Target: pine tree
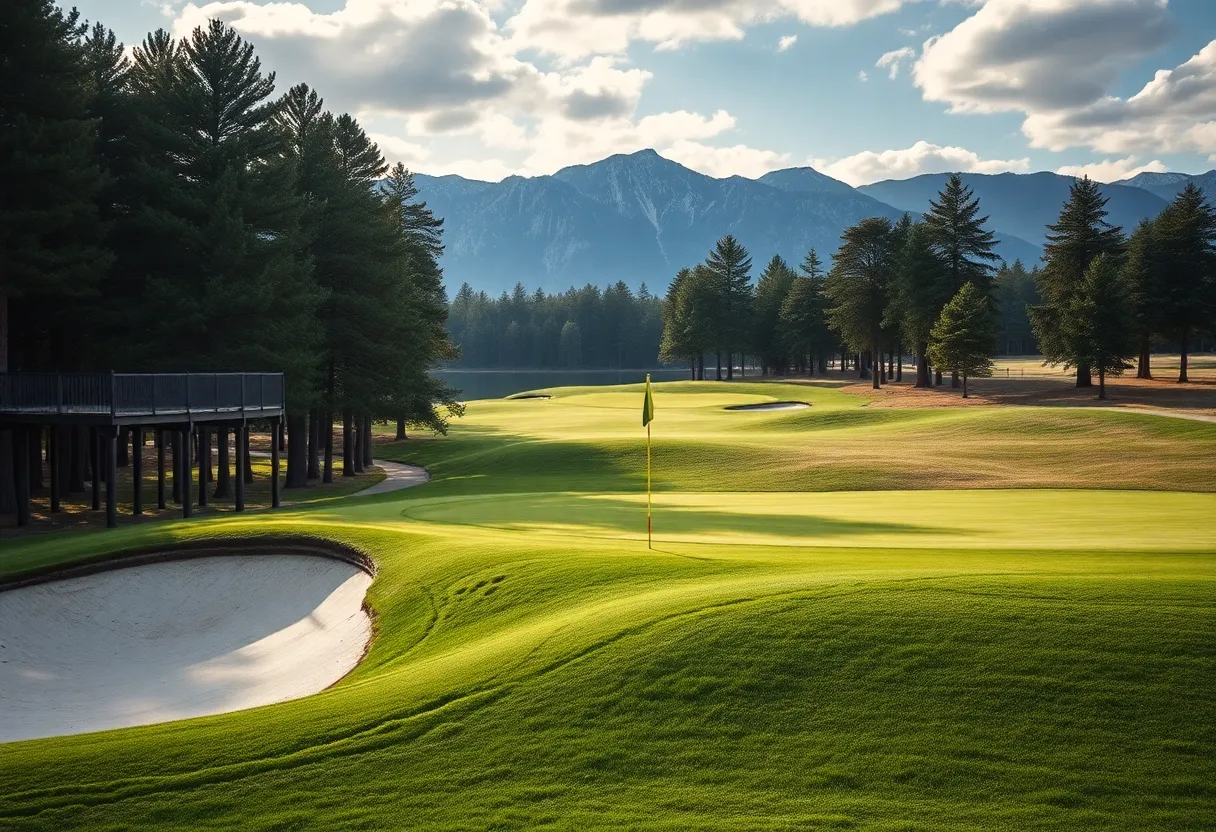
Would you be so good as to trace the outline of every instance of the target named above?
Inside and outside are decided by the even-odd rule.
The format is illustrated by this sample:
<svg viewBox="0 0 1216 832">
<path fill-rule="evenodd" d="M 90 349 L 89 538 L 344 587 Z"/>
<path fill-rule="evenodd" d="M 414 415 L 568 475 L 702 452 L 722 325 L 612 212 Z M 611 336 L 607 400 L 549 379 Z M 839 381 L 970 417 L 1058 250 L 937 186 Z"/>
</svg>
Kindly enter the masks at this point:
<svg viewBox="0 0 1216 832">
<path fill-rule="evenodd" d="M 956 173 L 950 176 L 938 199 L 930 202 L 930 210 L 924 217 L 933 245 L 943 264 L 941 277 L 944 282 L 940 294 L 944 301 L 954 296 L 964 283 L 971 282 L 982 295 L 988 298 L 992 308 L 992 276 L 999 257 L 992 250 L 996 244 L 994 233 L 986 228 L 988 216 L 979 217 L 979 202 L 970 187 L 965 185 L 960 174 Z M 952 374 L 952 386 L 958 387 L 958 374 Z"/>
<path fill-rule="evenodd" d="M 1188 382 L 1188 356 L 1192 335 L 1211 325 L 1216 296 L 1216 213 L 1206 200 L 1202 191 L 1192 182 L 1185 187 L 1155 221 L 1161 267 L 1156 296 L 1159 312 L 1159 331 L 1179 345 L 1181 357 L 1178 382 Z"/>
<path fill-rule="evenodd" d="M 727 356 L 727 380 L 733 379 L 733 354 L 745 345 L 749 329 L 752 294 L 750 280 L 751 258 L 747 250 L 730 234 L 718 241 L 704 264 L 716 281 L 719 300 L 719 312 L 716 324 L 716 346 L 719 354 L 717 374 L 721 381 L 721 352 L 725 349 Z"/>
<path fill-rule="evenodd" d="M 995 279 L 994 288 L 999 317 L 999 332 L 998 345 L 1001 351 L 1007 354 L 1028 354 L 1032 352 L 1033 335 L 1027 310 L 1031 306 L 1037 305 L 1040 301 L 1032 274 L 1028 272 L 1020 260 L 1015 260 L 1012 266 L 1003 264 Z"/>
<path fill-rule="evenodd" d="M 1093 261 L 1077 294 L 1075 303 L 1069 311 L 1065 326 L 1075 331 L 1069 339 L 1083 345 L 1081 358 L 1099 375 L 1099 399 L 1106 399 L 1105 382 L 1107 375 L 1119 375 L 1132 366 L 1128 360 L 1136 351 L 1133 304 L 1129 288 L 1120 274 L 1114 257 L 1104 254 Z"/>
<path fill-rule="evenodd" d="M 830 303 L 828 314 L 831 326 L 840 333 L 845 343 L 858 352 L 871 350 L 876 362 L 881 362 L 883 339 L 883 321 L 888 302 L 888 292 L 895 261 L 892 224 L 887 218 L 876 217 L 863 220 L 845 231 L 831 271 L 825 281 L 824 292 Z M 880 388 L 880 373 L 876 365 L 873 375 L 873 387 Z"/>
<path fill-rule="evenodd" d="M 962 380 L 963 398 L 968 398 L 968 378 L 991 376 L 992 364 L 991 356 L 995 348 L 995 332 L 989 298 L 968 281 L 944 307 L 931 332 L 928 350 L 930 359 L 934 365 L 960 374 Z"/>
<path fill-rule="evenodd" d="M 1118 257 L 1123 247 L 1122 229 L 1107 222 L 1106 200 L 1097 183 L 1085 177 L 1074 183 L 1056 224 L 1049 226 L 1044 258 L 1045 262 L 1037 283 L 1043 301 L 1031 318 L 1040 349 L 1045 356 L 1055 356 L 1059 360 L 1070 355 L 1070 347 L 1062 338 L 1063 310 L 1073 302 L 1091 263 L 1103 253 Z M 1077 387 L 1088 387 L 1092 385 L 1090 369 L 1085 363 L 1073 364 L 1077 369 Z"/>
<path fill-rule="evenodd" d="M 778 325 L 782 306 L 797 275 L 782 258 L 776 254 L 769 262 L 757 283 L 753 307 L 751 349 L 760 357 L 763 375 L 773 374 L 784 375 L 788 370 L 788 350 L 780 337 Z"/>
<path fill-rule="evenodd" d="M 795 357 L 801 370 L 804 365 L 814 375 L 817 364 L 820 371 L 826 371 L 826 353 L 834 344 L 834 338 L 828 326 L 827 313 L 827 301 L 824 291 L 825 276 L 822 271 L 822 264 L 813 248 L 808 254 L 801 267 L 803 274 L 795 277 L 782 304 L 778 319 L 778 335 L 787 353 Z"/>
<path fill-rule="evenodd" d="M 1151 379 L 1151 345 L 1153 337 L 1163 328 L 1162 307 L 1163 258 L 1160 251 L 1154 220 L 1143 220 L 1128 240 L 1126 260 L 1123 267 L 1123 279 L 1130 292 L 1134 318 L 1133 326 L 1138 340 L 1138 357 L 1137 378 Z"/>
<path fill-rule="evenodd" d="M 925 223 L 915 223 L 908 231 L 898 255 L 887 313 L 887 321 L 898 328 L 913 347 L 917 357 L 916 387 L 926 388 L 931 386 L 927 353 L 928 340 L 932 327 L 948 299 L 942 295 L 947 283 L 944 277 L 945 269 L 941 258 L 934 247 L 933 233 Z"/>
</svg>

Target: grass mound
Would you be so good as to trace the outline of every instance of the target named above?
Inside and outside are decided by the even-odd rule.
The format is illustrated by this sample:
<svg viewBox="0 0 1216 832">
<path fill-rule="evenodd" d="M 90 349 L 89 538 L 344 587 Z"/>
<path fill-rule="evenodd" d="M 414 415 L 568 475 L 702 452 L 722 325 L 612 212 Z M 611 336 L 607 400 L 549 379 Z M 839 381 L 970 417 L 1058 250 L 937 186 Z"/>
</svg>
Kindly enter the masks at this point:
<svg viewBox="0 0 1216 832">
<path fill-rule="evenodd" d="M 376 637 L 365 661 L 339 686 L 309 699 L 232 714 L 94 735 L 0 745 L 0 827 L 7 829 L 711 829 L 776 830 L 1200 829 L 1216 812 L 1216 546 L 1209 529 L 1216 510 L 1211 473 L 1216 425 L 1060 409 L 871 410 L 840 390 L 804 385 L 687 383 L 655 386 L 656 550 L 646 549 L 641 387 L 556 389 L 550 402 L 476 401 L 448 438 L 391 445 L 385 455 L 429 467 L 434 481 L 410 491 L 270 514 L 127 527 L 110 534 L 69 534 L 11 545 L 0 568 L 10 572 L 162 540 L 256 534 L 316 535 L 358 547 L 375 557 L 380 570 L 367 598 L 376 615 Z M 737 416 L 721 410 L 727 403 L 810 400 L 810 410 Z"/>
</svg>

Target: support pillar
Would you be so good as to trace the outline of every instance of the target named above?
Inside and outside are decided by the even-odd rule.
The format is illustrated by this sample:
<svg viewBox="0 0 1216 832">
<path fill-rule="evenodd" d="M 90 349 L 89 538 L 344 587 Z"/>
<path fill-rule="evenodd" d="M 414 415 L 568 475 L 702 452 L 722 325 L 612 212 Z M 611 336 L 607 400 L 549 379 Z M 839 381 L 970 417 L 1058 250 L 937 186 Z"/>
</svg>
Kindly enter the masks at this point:
<svg viewBox="0 0 1216 832">
<path fill-rule="evenodd" d="M 166 506 L 165 471 L 165 444 L 164 429 L 157 427 L 155 430 L 155 441 L 157 456 L 157 504 L 158 510 L 164 510 Z"/>
<path fill-rule="evenodd" d="M 192 471 L 192 430 L 188 427 L 180 431 L 180 441 L 179 445 L 181 449 L 179 470 L 181 481 L 181 496 L 182 516 L 189 519 L 192 514 L 192 502 L 191 489 L 193 476 Z"/>
<path fill-rule="evenodd" d="M 92 509 L 97 512 L 101 507 L 101 485 L 102 479 L 101 438 L 96 428 L 91 428 L 89 432 L 90 438 L 90 453 L 92 477 Z"/>
<path fill-rule="evenodd" d="M 283 425 L 281 419 L 276 419 L 272 421 L 271 452 L 271 496 L 272 508 L 280 508 L 280 451 L 283 435 Z"/>
<path fill-rule="evenodd" d="M 15 493 L 17 504 L 17 525 L 22 528 L 30 523 L 30 469 L 30 451 L 29 446 L 30 432 L 22 426 L 10 431 L 12 436 L 15 485 Z"/>
<path fill-rule="evenodd" d="M 142 484 L 143 476 L 143 460 L 144 430 L 142 426 L 137 426 L 132 429 L 132 454 L 131 461 L 133 485 L 133 495 L 132 512 L 133 516 L 140 516 L 143 512 Z"/>
<path fill-rule="evenodd" d="M 50 479 L 50 511 L 55 514 L 61 510 L 61 498 L 62 484 L 61 469 L 62 465 L 61 456 L 64 452 L 61 441 L 63 437 L 62 429 L 52 425 L 48 430 L 48 463 Z"/>
<path fill-rule="evenodd" d="M 199 483 L 198 504 L 201 509 L 208 506 L 208 477 L 210 466 L 210 434 L 207 427 L 200 425 L 197 429 L 198 433 L 199 463 Z"/>
<path fill-rule="evenodd" d="M 248 452 L 247 439 L 247 426 L 243 423 L 236 428 L 236 464 L 235 489 L 235 512 L 243 512 L 245 507 L 245 482 L 244 473 L 246 462 L 246 456 Z"/>
<path fill-rule="evenodd" d="M 118 430 L 111 428 L 106 431 L 104 438 L 104 450 L 106 477 L 106 528 L 117 528 L 117 485 L 116 478 L 118 443 Z"/>
</svg>

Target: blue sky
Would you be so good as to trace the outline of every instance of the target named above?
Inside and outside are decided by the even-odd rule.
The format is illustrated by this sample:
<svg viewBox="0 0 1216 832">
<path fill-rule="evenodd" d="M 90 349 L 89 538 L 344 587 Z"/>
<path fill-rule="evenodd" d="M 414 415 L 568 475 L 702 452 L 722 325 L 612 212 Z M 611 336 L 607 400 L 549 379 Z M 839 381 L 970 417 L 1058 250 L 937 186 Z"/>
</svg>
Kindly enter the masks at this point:
<svg viewBox="0 0 1216 832">
<path fill-rule="evenodd" d="M 1216 0 L 746 0 L 305 0 L 296 3 L 243 0 L 186 4 L 176 0 L 79 0 L 82 15 L 108 24 L 129 46 L 158 26 L 182 35 L 209 16 L 225 19 L 256 45 L 266 68 L 278 72 L 280 87 L 306 80 L 333 109 L 355 113 L 389 158 L 428 173 L 453 173 L 493 180 L 515 173 L 532 175 L 647 147 L 710 175 L 758 175 L 770 169 L 808 164 L 853 184 L 947 170 L 1087 173 L 1108 182 L 1145 170 L 1205 171 L 1216 166 Z"/>
</svg>

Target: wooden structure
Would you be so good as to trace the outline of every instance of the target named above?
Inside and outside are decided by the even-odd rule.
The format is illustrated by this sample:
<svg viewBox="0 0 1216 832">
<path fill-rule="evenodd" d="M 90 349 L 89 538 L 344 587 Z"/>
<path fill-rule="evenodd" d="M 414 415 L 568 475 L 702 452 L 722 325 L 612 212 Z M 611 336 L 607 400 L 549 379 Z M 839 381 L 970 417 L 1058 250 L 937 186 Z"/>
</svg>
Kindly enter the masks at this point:
<svg viewBox="0 0 1216 832">
<path fill-rule="evenodd" d="M 107 527 L 117 526 L 116 497 L 117 440 L 121 429 L 132 430 L 136 452 L 132 457 L 134 486 L 133 515 L 142 515 L 142 451 L 146 430 L 154 430 L 157 444 L 157 507 L 165 508 L 165 445 L 168 438 L 182 452 L 174 454 L 174 481 L 180 485 L 180 501 L 184 518 L 192 516 L 192 444 L 197 432 L 202 455 L 201 465 L 210 470 L 210 431 L 215 428 L 233 428 L 236 438 L 235 510 L 244 511 L 244 471 L 249 450 L 249 421 L 267 421 L 271 426 L 272 506 L 279 507 L 280 452 L 285 408 L 285 381 L 282 373 L 211 373 L 132 374 L 110 373 L 0 373 L 0 428 L 13 431 L 18 526 L 28 524 L 30 517 L 30 441 L 40 441 L 43 428 L 48 426 L 51 512 L 60 511 L 62 465 L 57 464 L 63 427 L 89 429 L 93 509 L 101 509 L 100 481 L 105 481 Z M 207 505 L 206 477 L 201 477 L 197 504 Z"/>
</svg>

